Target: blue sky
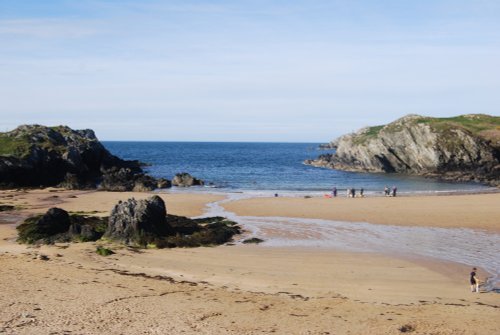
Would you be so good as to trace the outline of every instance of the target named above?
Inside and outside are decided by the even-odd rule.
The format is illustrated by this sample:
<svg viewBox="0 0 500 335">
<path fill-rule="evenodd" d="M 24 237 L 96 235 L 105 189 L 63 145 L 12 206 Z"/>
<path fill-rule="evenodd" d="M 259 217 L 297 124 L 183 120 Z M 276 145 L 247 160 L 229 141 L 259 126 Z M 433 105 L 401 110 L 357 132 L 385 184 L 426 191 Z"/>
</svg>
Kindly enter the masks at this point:
<svg viewBox="0 0 500 335">
<path fill-rule="evenodd" d="M 84 1 L 0 0 L 0 132 L 24 123 L 36 123 L 49 125 L 66 124 L 74 128 L 92 128 L 102 140 L 132 140 L 326 142 L 342 134 L 366 126 L 386 123 L 410 113 L 441 117 L 470 113 L 500 114 L 500 1 L 425 1 L 306 1 Z"/>
</svg>

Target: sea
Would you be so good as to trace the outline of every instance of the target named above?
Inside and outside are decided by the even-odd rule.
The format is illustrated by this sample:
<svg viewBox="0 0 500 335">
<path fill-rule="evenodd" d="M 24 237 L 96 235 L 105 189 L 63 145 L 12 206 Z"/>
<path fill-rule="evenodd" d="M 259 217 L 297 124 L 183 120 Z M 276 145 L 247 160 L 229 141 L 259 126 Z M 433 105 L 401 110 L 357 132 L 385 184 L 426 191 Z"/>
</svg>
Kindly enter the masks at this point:
<svg viewBox="0 0 500 335">
<path fill-rule="evenodd" d="M 341 192 L 348 188 L 364 189 L 366 196 L 383 196 L 384 187 L 397 187 L 399 195 L 425 194 L 434 195 L 456 193 L 495 192 L 495 188 L 475 183 L 452 183 L 412 176 L 392 174 L 375 174 L 346 172 L 303 165 L 303 160 L 316 158 L 319 154 L 335 152 L 319 150 L 319 143 L 235 143 L 203 142 L 111 142 L 102 142 L 111 153 L 123 159 L 138 160 L 147 164 L 145 171 L 156 177 L 172 179 L 175 174 L 185 172 L 205 181 L 205 187 L 173 188 L 157 192 L 193 192 L 222 193 L 227 197 L 222 200 L 209 204 L 204 216 L 222 216 L 241 224 L 246 232 L 242 239 L 252 236 L 264 239 L 263 245 L 270 247 L 296 247 L 319 248 L 398 255 L 398 257 L 425 258 L 479 267 L 489 273 L 489 277 L 483 289 L 500 293 L 500 234 L 467 228 L 412 227 L 371 224 L 367 222 L 350 222 L 297 218 L 240 216 L 225 210 L 223 203 L 246 198 L 264 196 L 320 196 L 331 193 L 333 186 Z"/>
<path fill-rule="evenodd" d="M 382 195 L 385 186 L 391 188 L 396 185 L 399 194 L 418 193 L 479 192 L 488 190 L 489 187 L 475 183 L 453 183 L 412 176 L 392 174 L 347 172 L 314 167 L 303 164 L 303 160 L 316 158 L 319 154 L 335 152 L 332 150 L 319 150 L 319 143 L 275 143 L 199 142 L 108 142 L 102 142 L 111 153 L 123 159 L 138 160 L 147 164 L 145 170 L 153 176 L 171 179 L 176 173 L 187 172 L 197 178 L 205 181 L 205 187 L 232 192 L 294 193 L 301 194 L 330 192 L 334 186 L 341 192 L 347 188 L 364 189 L 366 194 Z"/>
</svg>

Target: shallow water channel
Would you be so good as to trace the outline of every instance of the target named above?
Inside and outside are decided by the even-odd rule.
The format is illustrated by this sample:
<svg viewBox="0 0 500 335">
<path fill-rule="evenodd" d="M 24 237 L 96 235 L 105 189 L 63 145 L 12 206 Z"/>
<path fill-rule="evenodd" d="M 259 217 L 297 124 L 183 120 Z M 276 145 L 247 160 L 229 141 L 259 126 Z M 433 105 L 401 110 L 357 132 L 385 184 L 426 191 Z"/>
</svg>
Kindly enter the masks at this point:
<svg viewBox="0 0 500 335">
<path fill-rule="evenodd" d="M 243 198 L 241 195 L 229 195 L 228 199 L 209 204 L 209 211 L 203 216 L 223 216 L 240 224 L 254 236 L 265 240 L 264 245 L 268 246 L 307 247 L 328 248 L 340 250 L 359 252 L 374 252 L 392 255 L 425 257 L 437 260 L 454 262 L 482 268 L 492 275 L 484 287 L 487 290 L 498 290 L 500 286 L 500 234 L 486 231 L 463 228 L 409 227 L 312 219 L 277 217 L 263 217 L 239 216 L 224 209 L 221 204 Z"/>
</svg>

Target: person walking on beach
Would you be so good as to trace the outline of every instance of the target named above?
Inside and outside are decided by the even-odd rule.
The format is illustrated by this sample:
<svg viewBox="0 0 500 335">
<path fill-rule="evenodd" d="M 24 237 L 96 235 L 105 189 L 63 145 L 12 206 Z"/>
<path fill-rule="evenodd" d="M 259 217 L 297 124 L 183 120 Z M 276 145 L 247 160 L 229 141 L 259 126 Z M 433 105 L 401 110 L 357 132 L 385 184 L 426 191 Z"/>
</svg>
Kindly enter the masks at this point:
<svg viewBox="0 0 500 335">
<path fill-rule="evenodd" d="M 470 274 L 470 278 L 471 292 L 474 292 L 479 293 L 479 284 L 480 282 L 478 278 L 476 273 L 477 269 L 475 266 L 472 270 L 472 271 Z"/>
<path fill-rule="evenodd" d="M 332 196 L 335 197 L 337 196 L 337 188 L 335 187 L 333 187 L 332 192 Z"/>
<path fill-rule="evenodd" d="M 392 196 L 395 197 L 396 197 L 397 187 L 395 186 L 393 186 L 392 191 Z"/>
<path fill-rule="evenodd" d="M 389 189 L 386 185 L 384 189 L 384 194 L 385 196 L 389 196 Z"/>
<path fill-rule="evenodd" d="M 361 188 L 360 191 L 360 197 L 364 197 L 364 188 Z"/>
<path fill-rule="evenodd" d="M 347 188 L 346 192 L 346 196 L 349 197 L 351 196 L 351 189 L 349 188 Z"/>
<path fill-rule="evenodd" d="M 355 198 L 356 191 L 355 188 L 352 188 L 351 191 L 351 197 L 354 198 Z"/>
</svg>

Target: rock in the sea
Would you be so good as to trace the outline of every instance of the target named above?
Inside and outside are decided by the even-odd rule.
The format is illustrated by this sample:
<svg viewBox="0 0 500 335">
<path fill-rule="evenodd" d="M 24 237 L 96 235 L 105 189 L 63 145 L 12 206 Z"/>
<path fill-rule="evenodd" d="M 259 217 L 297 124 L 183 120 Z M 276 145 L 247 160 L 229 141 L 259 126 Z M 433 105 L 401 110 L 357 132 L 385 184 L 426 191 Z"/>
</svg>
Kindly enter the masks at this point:
<svg viewBox="0 0 500 335">
<path fill-rule="evenodd" d="M 142 245 L 160 236 L 165 236 L 172 233 L 172 229 L 168 223 L 166 217 L 167 213 L 164 201 L 158 196 L 154 196 L 148 199 L 138 200 L 132 198 L 127 201 L 118 203 L 113 209 L 109 218 L 108 227 L 104 236 L 106 238 L 126 243 L 137 244 Z"/>
<path fill-rule="evenodd" d="M 98 140 L 92 130 L 74 130 L 66 126 L 48 127 L 37 125 L 23 125 L 10 132 L 0 133 L 0 187 L 20 187 L 59 186 L 71 189 L 77 189 L 96 188 L 99 184 L 104 185 L 102 189 L 129 191 L 135 188 L 146 190 L 155 189 L 149 185 L 157 182 L 145 182 L 143 172 L 138 161 L 126 161 L 110 154 Z"/>
<path fill-rule="evenodd" d="M 193 177 L 188 173 L 180 173 L 176 174 L 172 181 L 172 185 L 175 186 L 182 187 L 199 186 L 204 185 L 204 181 L 197 179 Z"/>
<path fill-rule="evenodd" d="M 451 118 L 433 118 L 414 115 L 410 115 L 384 126 L 371 127 L 362 129 L 355 133 L 342 136 L 331 144 L 337 147 L 336 154 L 320 155 L 317 160 L 309 160 L 304 163 L 311 165 L 349 171 L 401 173 L 428 176 L 458 181 L 477 181 L 484 182 L 494 185 L 500 185 L 500 118 L 486 115 L 467 115 Z"/>
</svg>

